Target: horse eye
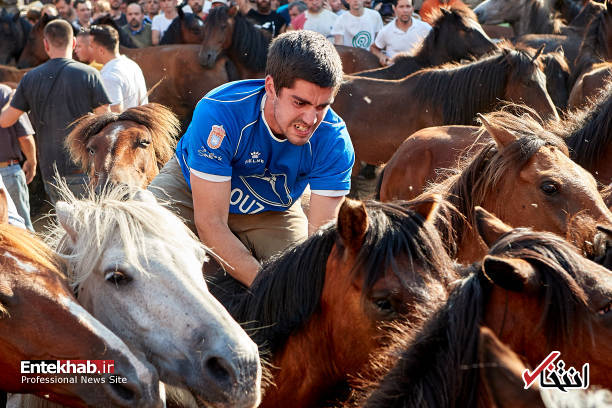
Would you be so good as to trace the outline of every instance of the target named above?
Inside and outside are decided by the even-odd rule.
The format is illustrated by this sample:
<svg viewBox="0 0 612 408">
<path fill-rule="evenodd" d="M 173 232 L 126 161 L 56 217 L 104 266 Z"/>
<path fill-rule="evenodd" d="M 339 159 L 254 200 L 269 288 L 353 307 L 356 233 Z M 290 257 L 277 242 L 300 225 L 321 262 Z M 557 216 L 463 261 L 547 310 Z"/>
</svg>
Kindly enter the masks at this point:
<svg viewBox="0 0 612 408">
<path fill-rule="evenodd" d="M 151 142 L 148 140 L 140 140 L 138 143 L 138 147 L 143 148 L 147 148 L 150 144 Z"/>
<path fill-rule="evenodd" d="M 556 194 L 559 190 L 559 186 L 555 183 L 551 181 L 546 181 L 542 183 L 540 187 L 543 192 L 547 195 L 551 196 Z"/>
<path fill-rule="evenodd" d="M 612 307 L 612 301 L 610 302 L 609 302 L 602 308 L 596 312 L 600 315 L 604 315 L 610 312 L 610 311 Z"/>
<path fill-rule="evenodd" d="M 392 303 L 388 298 L 378 298 L 380 299 L 375 299 L 374 298 L 373 303 L 375 306 L 381 313 L 386 314 L 390 314 L 395 313 Z"/>
<path fill-rule="evenodd" d="M 94 149 L 90 147 L 89 148 L 88 146 L 87 151 L 89 155 L 94 155 L 95 153 Z"/>
<path fill-rule="evenodd" d="M 106 281 L 118 286 L 119 285 L 123 285 L 128 283 L 132 280 L 128 275 L 121 271 L 117 270 L 112 270 L 114 271 L 110 271 L 105 274 L 105 279 Z"/>
</svg>

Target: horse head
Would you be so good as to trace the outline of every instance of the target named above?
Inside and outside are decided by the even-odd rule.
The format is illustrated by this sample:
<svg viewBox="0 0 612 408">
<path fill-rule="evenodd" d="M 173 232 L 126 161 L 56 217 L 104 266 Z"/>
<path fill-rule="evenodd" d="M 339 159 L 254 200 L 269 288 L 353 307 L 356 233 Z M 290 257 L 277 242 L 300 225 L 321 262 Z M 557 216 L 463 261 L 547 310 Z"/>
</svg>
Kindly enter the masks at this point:
<svg viewBox="0 0 612 408">
<path fill-rule="evenodd" d="M 104 194 L 80 202 L 64 190 L 67 202 L 58 202 L 56 208 L 59 224 L 58 235 L 65 234 L 58 246 L 59 253 L 66 255 L 73 283 L 78 287 L 78 298 L 82 305 L 127 343 L 132 349 L 144 353 L 160 374 L 160 379 L 168 384 L 185 386 L 207 405 L 250 407 L 259 403 L 261 371 L 257 347 L 220 304 L 209 292 L 202 274 L 202 265 L 207 259 L 207 251 L 177 216 L 158 204 L 151 193 L 141 190 L 134 193 L 126 187 L 105 190 Z"/>
<path fill-rule="evenodd" d="M 174 153 L 175 139 L 179 133 L 180 125 L 175 115 L 162 105 L 151 103 L 128 109 L 121 113 L 108 113 L 101 115 L 86 115 L 75 121 L 75 127 L 66 139 L 66 144 L 75 162 L 79 163 L 89 175 L 91 187 L 95 189 L 102 188 L 109 184 L 124 184 L 144 189 L 148 185 Z"/>
<path fill-rule="evenodd" d="M 128 346 L 78 304 L 63 272 L 63 263 L 51 250 L 33 235 L 22 229 L 8 225 L 0 225 L 0 267 L 2 271 L 0 275 L 0 389 L 17 393 L 34 393 L 47 396 L 50 400 L 73 406 L 109 405 L 119 407 L 139 406 L 137 407 L 161 406 L 157 374 L 151 366 L 130 352 Z M 20 373 L 23 360 L 114 360 L 114 376 L 123 377 L 124 382 L 111 381 L 111 374 L 101 375 L 103 384 L 78 381 L 74 383 L 37 383 L 20 380 L 25 374 Z"/>
<path fill-rule="evenodd" d="M 0 16 L 0 64 L 9 64 L 13 59 L 16 61 L 18 60 L 25 44 L 31 29 L 31 25 L 25 18 L 21 17 L 19 13 L 11 16 L 3 9 L 3 12 Z"/>
<path fill-rule="evenodd" d="M 27 68 L 34 67 L 44 62 L 49 59 L 44 47 L 43 37 L 44 27 L 50 22 L 60 17 L 58 16 L 50 16 L 45 13 L 40 19 L 31 29 L 27 38 L 25 45 L 17 63 L 18 68 Z"/>
<path fill-rule="evenodd" d="M 206 19 L 203 31 L 203 38 L 198 56 L 201 65 L 208 68 L 213 67 L 219 55 L 229 48 L 232 44 L 235 24 L 235 19 L 238 13 L 238 6 L 229 7 L 225 6 L 221 6 L 212 9 Z"/>
</svg>

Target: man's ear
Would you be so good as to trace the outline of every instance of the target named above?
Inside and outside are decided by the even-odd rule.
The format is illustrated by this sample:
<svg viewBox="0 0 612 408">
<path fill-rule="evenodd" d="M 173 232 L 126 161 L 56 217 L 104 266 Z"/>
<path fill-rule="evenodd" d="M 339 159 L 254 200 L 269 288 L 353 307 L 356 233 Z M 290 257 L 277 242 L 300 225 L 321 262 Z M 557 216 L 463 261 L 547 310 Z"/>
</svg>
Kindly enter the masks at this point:
<svg viewBox="0 0 612 408">
<path fill-rule="evenodd" d="M 269 75 L 266 75 L 265 80 L 265 86 L 266 94 L 268 98 L 272 98 L 272 100 L 276 99 L 277 95 L 276 96 L 276 91 L 274 86 L 274 82 L 273 78 Z"/>
<path fill-rule="evenodd" d="M 73 36 L 72 45 L 72 49 L 74 52 L 76 45 L 76 37 Z"/>
</svg>

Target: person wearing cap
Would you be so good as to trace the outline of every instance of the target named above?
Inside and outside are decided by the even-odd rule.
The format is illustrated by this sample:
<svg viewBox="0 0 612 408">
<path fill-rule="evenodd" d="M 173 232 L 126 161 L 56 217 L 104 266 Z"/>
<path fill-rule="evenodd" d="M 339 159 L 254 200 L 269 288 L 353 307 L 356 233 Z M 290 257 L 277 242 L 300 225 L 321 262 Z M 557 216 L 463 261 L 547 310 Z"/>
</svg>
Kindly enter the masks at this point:
<svg viewBox="0 0 612 408">
<path fill-rule="evenodd" d="M 203 97 L 197 105 L 190 125 L 177 145 L 176 153 L 147 188 L 161 201 L 167 202 L 199 236 L 203 243 L 226 262 L 228 273 L 245 285 L 250 285 L 265 260 L 313 234 L 323 225 L 334 219 L 345 195 L 349 193 L 351 172 L 354 161 L 354 151 L 345 123 L 330 107 L 343 79 L 342 63 L 334 46 L 321 34 L 306 29 L 282 34 L 270 43 L 265 78 L 232 82 L 216 88 Z M 308 218 L 301 208 L 301 196 L 308 185 L 311 190 Z"/>
</svg>

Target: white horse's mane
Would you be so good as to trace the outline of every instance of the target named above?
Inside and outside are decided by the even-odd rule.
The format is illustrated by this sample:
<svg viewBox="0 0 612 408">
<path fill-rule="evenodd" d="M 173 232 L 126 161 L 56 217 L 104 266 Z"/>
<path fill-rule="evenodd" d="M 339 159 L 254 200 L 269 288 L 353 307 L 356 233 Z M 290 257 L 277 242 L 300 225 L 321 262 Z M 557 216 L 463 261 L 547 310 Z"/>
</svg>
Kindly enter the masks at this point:
<svg viewBox="0 0 612 408">
<path fill-rule="evenodd" d="M 75 243 L 56 219 L 45 238 L 46 242 L 62 257 L 67 261 L 68 267 L 67 275 L 72 285 L 77 286 L 85 281 L 97 268 L 105 249 L 116 243 L 115 239 L 120 239 L 128 262 L 146 275 L 148 259 L 146 244 L 146 238 L 160 239 L 177 252 L 195 251 L 198 258 L 205 262 L 207 252 L 211 253 L 184 224 L 179 217 L 163 206 L 151 200 L 144 201 L 133 198 L 139 193 L 132 188 L 121 186 L 110 188 L 97 195 L 90 191 L 87 198 L 77 200 L 65 184 L 60 182 L 58 187 L 62 201 L 70 204 L 72 216 L 78 221 L 74 227 L 78 234 L 78 238 Z M 144 257 L 145 265 L 140 262 Z"/>
</svg>

